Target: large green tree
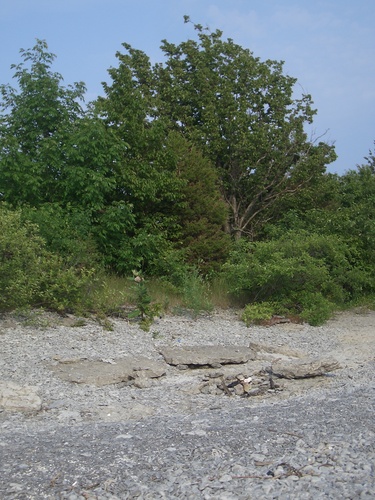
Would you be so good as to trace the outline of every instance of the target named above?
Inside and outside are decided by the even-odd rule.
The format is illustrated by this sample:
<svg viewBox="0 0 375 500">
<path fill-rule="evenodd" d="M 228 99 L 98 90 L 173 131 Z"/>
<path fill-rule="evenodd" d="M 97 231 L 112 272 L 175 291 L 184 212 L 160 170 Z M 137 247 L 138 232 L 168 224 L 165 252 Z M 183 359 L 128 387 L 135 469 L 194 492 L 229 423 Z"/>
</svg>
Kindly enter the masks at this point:
<svg viewBox="0 0 375 500">
<path fill-rule="evenodd" d="M 151 119 L 162 119 L 170 127 L 181 132 L 209 158 L 217 169 L 221 183 L 222 192 L 229 209 L 226 230 L 237 238 L 246 235 L 253 237 L 266 220 L 272 216 L 272 210 L 281 198 L 295 193 L 325 171 L 325 166 L 335 158 L 334 149 L 326 143 L 308 140 L 304 126 L 311 123 L 315 113 L 310 95 L 302 95 L 300 99 L 294 98 L 296 79 L 284 74 L 282 62 L 268 60 L 263 62 L 248 50 L 234 43 L 231 39 L 223 40 L 221 31 L 210 32 L 196 24 L 198 39 L 184 42 L 177 45 L 164 40 L 161 47 L 165 57 L 165 62 L 151 67 L 145 55 L 124 43 L 127 54 L 119 56 L 122 71 L 131 70 L 134 84 L 141 98 L 150 103 L 149 114 Z"/>
<path fill-rule="evenodd" d="M 222 229 L 228 212 L 220 194 L 217 174 L 210 161 L 179 132 L 172 131 L 163 116 L 156 113 L 158 97 L 153 88 L 153 74 L 151 64 L 147 55 L 124 44 L 128 54 L 116 53 L 120 65 L 108 71 L 112 82 L 104 84 L 105 96 L 99 97 L 95 104 L 97 114 L 117 141 L 125 145 L 123 153 L 118 159 L 116 169 L 119 194 L 130 203 L 136 218 L 135 230 L 131 242 L 134 252 L 144 256 L 142 262 L 153 260 L 152 268 L 155 272 L 162 267 L 163 253 L 169 255 L 172 247 L 182 255 L 184 260 L 207 271 L 223 260 L 227 252 L 228 242 Z"/>
<path fill-rule="evenodd" d="M 52 221 L 71 217 L 72 212 L 90 225 L 84 231 L 90 239 L 93 235 L 106 264 L 117 271 L 127 272 L 133 268 L 147 265 L 168 244 L 166 240 L 174 227 L 170 209 L 180 196 L 176 191 L 181 183 L 177 179 L 159 158 L 163 155 L 157 127 L 144 127 L 144 101 L 133 94 L 122 80 L 121 89 L 129 99 L 125 106 L 127 113 L 116 119 L 111 107 L 99 110 L 100 106 L 90 106 L 84 111 L 81 105 L 85 89 L 83 82 L 66 87 L 62 83 L 63 77 L 51 69 L 56 56 L 49 52 L 46 42 L 39 40 L 31 50 L 21 50 L 22 62 L 14 66 L 17 88 L 1 85 L 0 150 L 0 191 L 2 199 L 14 205 L 26 205 L 37 208 L 39 212 L 24 210 L 37 220 L 45 233 Z M 61 246 L 58 238 L 53 241 L 49 236 L 48 240 L 52 247 Z M 118 122 L 123 118 L 126 122 L 117 130 Z M 108 123 L 109 116 L 115 123 Z"/>
<path fill-rule="evenodd" d="M 50 69 L 56 55 L 49 52 L 45 41 L 37 40 L 36 45 L 30 50 L 21 49 L 22 63 L 12 66 L 18 86 L 14 88 L 9 85 L 0 85 L 0 108 L 2 112 L 0 116 L 0 192 L 3 200 L 14 204 L 27 202 L 34 205 L 53 200 L 59 195 L 60 187 L 57 181 L 61 178 L 63 166 L 66 162 L 66 145 L 69 141 L 76 122 L 83 114 L 81 105 L 86 87 L 82 82 L 66 87 L 62 85 L 62 76 Z"/>
<path fill-rule="evenodd" d="M 180 229 L 177 244 L 185 249 L 185 257 L 188 262 L 198 267 L 203 272 L 218 270 L 227 257 L 230 246 L 230 237 L 222 230 L 227 218 L 227 207 L 220 193 L 217 173 L 209 159 L 203 156 L 200 150 L 192 145 L 180 133 L 170 133 L 166 145 L 170 152 L 176 165 L 177 175 L 184 182 L 182 187 L 183 203 L 175 210 Z"/>
</svg>

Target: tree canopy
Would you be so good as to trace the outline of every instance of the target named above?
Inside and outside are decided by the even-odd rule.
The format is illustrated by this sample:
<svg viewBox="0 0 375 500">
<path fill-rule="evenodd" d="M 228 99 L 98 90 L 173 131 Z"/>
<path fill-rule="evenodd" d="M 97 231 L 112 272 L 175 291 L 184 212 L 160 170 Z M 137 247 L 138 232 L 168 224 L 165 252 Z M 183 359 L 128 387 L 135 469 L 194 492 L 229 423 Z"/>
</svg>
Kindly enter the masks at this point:
<svg viewBox="0 0 375 500">
<path fill-rule="evenodd" d="M 126 55 L 118 53 L 119 69 L 109 71 L 112 76 L 127 72 L 132 76 L 133 87 L 137 89 L 138 98 L 148 105 L 149 122 L 160 119 L 170 129 L 178 131 L 199 148 L 215 167 L 219 176 L 222 194 L 228 206 L 229 214 L 226 225 L 227 232 L 237 237 L 245 234 L 253 238 L 258 228 L 268 219 L 270 211 L 281 198 L 296 193 L 325 171 L 326 165 L 335 159 L 334 147 L 322 142 L 315 143 L 308 139 L 304 126 L 312 122 L 315 112 L 310 94 L 297 99 L 293 97 L 296 79 L 283 74 L 283 63 L 275 61 L 262 61 L 249 51 L 234 43 L 232 39 L 224 40 L 221 31 L 209 32 L 199 25 L 195 25 L 199 40 L 189 40 L 176 45 L 164 40 L 161 47 L 166 60 L 152 67 L 146 55 L 125 43 Z"/>
<path fill-rule="evenodd" d="M 83 115 L 81 103 L 84 97 L 85 87 L 82 81 L 66 88 L 62 84 L 63 77 L 50 69 L 56 55 L 49 52 L 45 41 L 38 40 L 32 49 L 20 51 L 23 60 L 20 64 L 11 66 L 15 71 L 14 77 L 18 83 L 18 89 L 4 84 L 0 86 L 1 101 L 0 106 L 2 113 L 0 119 L 0 163 L 1 167 L 0 188 L 2 199 L 13 203 L 28 202 L 35 205 L 56 196 L 57 182 L 61 177 L 62 169 L 65 162 L 65 145 L 68 141 L 76 120 Z"/>
</svg>

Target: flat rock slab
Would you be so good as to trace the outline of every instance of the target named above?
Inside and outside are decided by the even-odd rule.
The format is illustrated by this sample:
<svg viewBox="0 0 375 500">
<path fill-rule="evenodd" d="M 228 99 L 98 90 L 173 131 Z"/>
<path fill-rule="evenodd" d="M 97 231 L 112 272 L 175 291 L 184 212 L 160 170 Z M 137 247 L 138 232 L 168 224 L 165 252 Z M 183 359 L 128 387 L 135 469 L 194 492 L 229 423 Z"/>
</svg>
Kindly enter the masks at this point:
<svg viewBox="0 0 375 500">
<path fill-rule="evenodd" d="M 42 400 L 37 394 L 37 388 L 30 386 L 22 386 L 10 381 L 0 381 L 0 408 L 9 411 L 37 411 L 41 409 Z"/>
<path fill-rule="evenodd" d="M 143 357 L 134 358 L 124 357 L 125 358 L 115 359 L 109 362 L 105 361 L 87 360 L 88 359 L 67 361 L 68 360 L 61 360 L 55 365 L 49 367 L 63 380 L 75 383 L 94 385 L 98 387 L 122 382 L 126 382 L 140 378 L 157 378 L 163 376 L 166 372 L 166 366 L 163 362 L 159 362 Z"/>
<path fill-rule="evenodd" d="M 327 359 L 314 359 L 296 360 L 275 362 L 269 371 L 277 377 L 288 379 L 300 379 L 321 376 L 340 368 L 338 361 L 332 358 Z"/>
<path fill-rule="evenodd" d="M 283 346 L 269 346 L 269 345 L 250 342 L 249 347 L 255 351 L 258 359 L 270 359 L 277 358 L 281 357 L 283 359 L 288 358 L 306 358 L 306 353 L 293 349 Z"/>
<path fill-rule="evenodd" d="M 217 367 L 218 365 L 231 364 L 237 364 L 246 363 L 250 360 L 256 359 L 256 354 L 252 348 L 245 346 L 221 346 L 211 345 L 209 346 L 191 346 L 175 348 L 164 348 L 159 351 L 167 363 L 174 366 L 210 366 Z"/>
</svg>

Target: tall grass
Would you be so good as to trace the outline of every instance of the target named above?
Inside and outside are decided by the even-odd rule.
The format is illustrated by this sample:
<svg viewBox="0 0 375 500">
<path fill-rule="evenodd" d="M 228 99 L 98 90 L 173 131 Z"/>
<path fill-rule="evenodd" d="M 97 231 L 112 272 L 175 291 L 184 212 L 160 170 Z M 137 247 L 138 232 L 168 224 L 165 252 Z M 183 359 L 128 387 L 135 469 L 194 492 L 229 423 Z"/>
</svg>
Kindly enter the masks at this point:
<svg viewBox="0 0 375 500">
<path fill-rule="evenodd" d="M 178 287 L 164 279 L 151 278 L 144 281 L 153 304 L 159 304 L 161 309 L 164 313 L 177 314 L 188 313 L 194 316 L 217 309 L 226 309 L 232 307 L 242 307 L 241 301 L 237 297 L 233 298 L 228 292 L 228 286 L 222 278 L 216 277 L 210 280 L 202 278 L 198 273 L 193 271 L 185 276 Z M 110 315 L 115 314 L 122 310 L 130 310 L 137 303 L 133 278 L 114 276 L 105 276 L 102 281 L 102 285 L 96 289 L 94 302 L 97 309 Z"/>
</svg>

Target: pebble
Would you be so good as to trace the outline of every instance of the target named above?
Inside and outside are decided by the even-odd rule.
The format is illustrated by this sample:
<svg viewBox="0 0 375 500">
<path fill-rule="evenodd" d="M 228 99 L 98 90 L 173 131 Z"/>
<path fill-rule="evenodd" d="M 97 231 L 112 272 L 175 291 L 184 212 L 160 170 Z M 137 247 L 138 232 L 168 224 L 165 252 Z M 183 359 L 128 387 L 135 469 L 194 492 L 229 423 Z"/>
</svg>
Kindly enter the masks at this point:
<svg viewBox="0 0 375 500">
<path fill-rule="evenodd" d="M 356 366 L 348 357 L 348 367 L 320 380 L 295 382 L 294 396 L 285 391 L 248 398 L 193 392 L 197 377 L 190 369 L 178 370 L 178 386 L 169 369 L 166 377 L 149 387 L 141 383 L 139 387 L 119 386 L 97 387 L 66 382 L 51 374 L 48 365 L 57 355 L 62 359 L 82 358 L 112 360 L 122 355 L 143 355 L 159 361 L 158 347 L 165 345 L 245 345 L 251 342 L 302 350 L 311 356 L 334 352 L 341 347 L 342 337 L 355 334 L 363 340 L 365 330 L 375 332 L 375 314 L 347 316 L 318 328 L 305 325 L 284 325 L 246 328 L 229 310 L 193 321 L 183 317 L 165 317 L 152 327 L 161 334 L 156 337 L 125 321 L 115 320 L 113 332 L 104 331 L 96 322 L 87 320 L 84 327 L 74 328 L 58 325 L 46 329 L 17 326 L 5 329 L 0 338 L 1 378 L 22 385 L 36 386 L 43 402 L 41 411 L 29 414 L 0 411 L 0 477 L 0 497 L 76 500 L 89 499 L 221 499 L 276 498 L 281 499 L 356 498 L 375 499 L 375 434 L 373 425 L 375 386 L 374 341 L 368 342 L 364 358 Z"/>
</svg>

